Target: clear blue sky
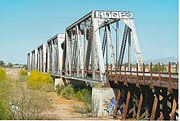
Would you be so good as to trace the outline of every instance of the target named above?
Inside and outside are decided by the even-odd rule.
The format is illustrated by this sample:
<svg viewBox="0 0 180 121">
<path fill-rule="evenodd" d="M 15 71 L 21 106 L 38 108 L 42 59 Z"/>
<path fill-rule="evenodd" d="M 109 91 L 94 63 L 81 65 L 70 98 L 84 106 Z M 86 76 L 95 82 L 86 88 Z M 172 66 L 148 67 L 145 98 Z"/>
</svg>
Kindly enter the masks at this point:
<svg viewBox="0 0 180 121">
<path fill-rule="evenodd" d="M 4 60 L 7 64 L 8 62 L 17 63 L 26 63 L 27 53 L 48 40 L 49 38 L 58 33 L 63 33 L 65 28 L 79 18 L 86 14 L 92 10 L 111 10 L 124 11 L 129 10 L 133 12 L 136 27 L 140 45 L 142 53 L 143 60 L 155 59 L 172 56 L 177 57 L 178 55 L 178 0 L 0 0 L 0 60 Z"/>
</svg>

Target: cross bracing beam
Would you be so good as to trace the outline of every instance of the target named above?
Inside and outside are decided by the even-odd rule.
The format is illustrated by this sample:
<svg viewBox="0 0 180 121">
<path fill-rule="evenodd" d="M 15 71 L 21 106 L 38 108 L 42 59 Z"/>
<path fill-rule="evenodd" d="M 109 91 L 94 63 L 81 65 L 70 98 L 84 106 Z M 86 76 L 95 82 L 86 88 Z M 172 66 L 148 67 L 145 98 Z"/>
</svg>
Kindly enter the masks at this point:
<svg viewBox="0 0 180 121">
<path fill-rule="evenodd" d="M 92 75 L 93 79 L 99 79 L 103 82 L 101 83 L 106 83 L 105 70 L 105 64 L 109 63 L 113 65 L 112 68 L 114 68 L 118 61 L 118 56 L 120 59 L 120 64 L 123 64 L 123 61 L 126 43 L 127 38 L 131 38 L 130 32 L 132 35 L 132 39 L 135 51 L 135 54 L 137 59 L 137 63 L 141 66 L 143 62 L 142 60 L 141 53 L 136 32 L 132 15 L 132 11 L 101 11 L 97 10 L 99 11 L 92 11 L 72 24 L 66 28 L 66 36 L 65 40 L 66 56 L 65 67 L 66 75 L 86 78 L 87 74 L 88 71 L 92 70 L 93 74 Z M 113 33 L 111 29 L 113 25 L 116 22 L 116 26 L 120 26 L 117 22 L 123 22 L 125 25 L 125 29 L 128 28 L 128 30 L 123 37 L 124 45 L 122 45 L 122 49 L 119 51 L 119 47 L 117 44 L 119 40 L 119 27 L 116 27 L 116 46 L 114 43 L 115 43 L 113 39 L 112 34 Z M 95 71 L 100 71 L 100 73 L 99 78 L 96 74 Z M 131 50 L 130 48 L 130 44 L 128 44 L 129 46 L 129 51 Z M 103 28 L 104 32 L 100 32 Z M 130 60 L 130 53 L 128 59 Z M 127 42 L 130 43 L 130 41 Z M 104 58 L 109 58 L 107 59 Z"/>
</svg>

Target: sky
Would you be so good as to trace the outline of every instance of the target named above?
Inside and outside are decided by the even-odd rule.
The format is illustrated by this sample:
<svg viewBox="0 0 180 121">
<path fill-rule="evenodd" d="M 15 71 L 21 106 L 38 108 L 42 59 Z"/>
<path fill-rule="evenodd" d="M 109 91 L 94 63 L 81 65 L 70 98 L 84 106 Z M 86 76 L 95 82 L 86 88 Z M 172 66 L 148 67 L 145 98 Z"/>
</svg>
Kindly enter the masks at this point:
<svg viewBox="0 0 180 121">
<path fill-rule="evenodd" d="M 0 0 L 0 60 L 4 60 L 7 64 L 9 62 L 26 64 L 27 60 L 27 53 L 33 50 L 53 36 L 58 33 L 64 33 L 65 28 L 80 18 L 88 13 L 93 10 L 100 10 L 123 11 L 132 11 L 134 19 L 142 55 L 143 60 L 156 59 L 167 57 L 178 57 L 178 0 Z"/>
</svg>

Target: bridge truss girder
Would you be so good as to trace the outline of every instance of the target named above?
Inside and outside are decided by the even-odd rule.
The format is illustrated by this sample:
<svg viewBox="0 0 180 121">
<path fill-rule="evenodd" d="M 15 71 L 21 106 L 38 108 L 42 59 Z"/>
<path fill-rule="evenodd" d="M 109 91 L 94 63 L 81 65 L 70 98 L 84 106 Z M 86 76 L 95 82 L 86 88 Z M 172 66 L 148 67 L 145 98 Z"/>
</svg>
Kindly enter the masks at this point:
<svg viewBox="0 0 180 121">
<path fill-rule="evenodd" d="M 92 76 L 94 80 L 100 80 L 103 82 L 101 83 L 106 83 L 106 78 L 105 74 L 106 72 L 105 68 L 105 64 L 112 64 L 114 69 L 118 64 L 122 64 L 124 55 L 125 47 L 121 46 L 121 50 L 120 53 L 117 49 L 118 47 L 117 43 L 119 43 L 119 25 L 119 21 L 122 21 L 125 25 L 125 26 L 128 30 L 129 31 L 124 31 L 124 35 L 127 35 L 122 39 L 126 42 L 127 38 L 128 40 L 129 46 L 130 48 L 131 34 L 132 34 L 134 48 L 137 61 L 137 62 L 141 67 L 143 62 L 142 60 L 141 53 L 139 45 L 135 27 L 131 12 L 127 11 L 120 12 L 106 11 L 93 11 L 88 14 L 82 18 L 77 21 L 73 24 L 66 28 L 65 37 L 65 46 L 64 44 L 65 52 L 65 62 L 64 67 L 65 71 L 65 75 L 85 78 L 88 76 L 88 72 L 90 71 L 92 72 Z M 113 42 L 111 35 L 112 35 L 111 28 L 112 30 L 112 24 L 115 23 L 116 21 L 116 52 L 115 50 Z M 97 71 L 99 71 L 99 78 L 96 74 Z M 103 30 L 104 28 L 104 33 L 100 31 Z M 103 39 L 102 37 L 102 33 L 104 34 Z M 120 57 L 119 62 L 118 59 L 119 55 Z M 130 61 L 130 57 L 129 55 L 129 59 Z"/>
</svg>

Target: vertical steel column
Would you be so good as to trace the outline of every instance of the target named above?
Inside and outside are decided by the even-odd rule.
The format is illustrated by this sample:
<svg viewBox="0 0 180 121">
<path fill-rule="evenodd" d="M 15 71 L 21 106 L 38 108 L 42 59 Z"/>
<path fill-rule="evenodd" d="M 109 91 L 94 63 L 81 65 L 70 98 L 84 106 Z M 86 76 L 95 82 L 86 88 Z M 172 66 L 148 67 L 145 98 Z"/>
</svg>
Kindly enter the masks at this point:
<svg viewBox="0 0 180 121">
<path fill-rule="evenodd" d="M 76 62 L 75 60 L 76 64 L 75 63 L 76 67 L 77 70 L 75 71 L 77 71 L 76 74 L 77 77 L 79 77 L 80 65 L 80 61 L 79 52 L 80 54 L 79 49 L 80 51 L 79 44 L 80 44 L 79 41 L 79 36 L 78 25 L 76 25 L 76 33 L 75 38 L 76 36 L 77 45 L 76 58 Z"/>
<path fill-rule="evenodd" d="M 119 50 L 118 49 L 119 35 L 119 21 L 117 21 L 116 24 L 116 71 L 118 67 L 117 68 L 118 64 L 118 54 Z"/>
<path fill-rule="evenodd" d="M 115 82 L 118 83 L 117 77 L 118 65 L 118 50 L 119 52 L 118 48 L 119 36 L 119 21 L 117 21 L 116 24 L 116 57 L 115 70 L 115 77 L 116 75 L 115 79 L 116 77 Z"/>
<path fill-rule="evenodd" d="M 35 69 L 37 70 L 38 69 L 37 66 L 37 59 L 38 61 L 37 56 L 37 49 L 35 49 Z"/>
<path fill-rule="evenodd" d="M 108 69 L 106 70 L 107 76 L 106 77 L 108 80 L 107 81 L 109 81 L 109 64 L 108 64 L 108 41 L 107 41 L 105 46 L 106 46 L 106 65 L 107 66 L 106 69 Z M 106 36 L 107 37 L 107 36 Z M 106 39 L 107 39 L 107 38 Z"/>
<path fill-rule="evenodd" d="M 86 42 L 86 19 L 84 22 L 84 40 L 83 38 L 84 42 L 84 79 L 87 75 L 86 76 L 87 72 L 85 71 L 87 71 L 86 62 L 86 57 L 85 59 L 86 51 L 86 47 L 87 49 Z"/>
<path fill-rule="evenodd" d="M 45 43 L 43 46 L 43 72 L 46 72 L 46 66 L 47 62 L 46 58 L 48 57 L 46 57 L 47 49 L 47 45 Z"/>
<path fill-rule="evenodd" d="M 128 72 L 130 70 L 131 58 L 131 30 L 129 30 L 128 37 Z"/>
<path fill-rule="evenodd" d="M 52 40 L 51 43 L 52 50 L 51 57 L 52 62 L 51 65 L 52 63 L 51 67 L 51 71 L 54 75 L 55 71 L 55 63 L 54 59 L 55 53 L 54 43 L 52 42 L 55 40 Z"/>
</svg>

